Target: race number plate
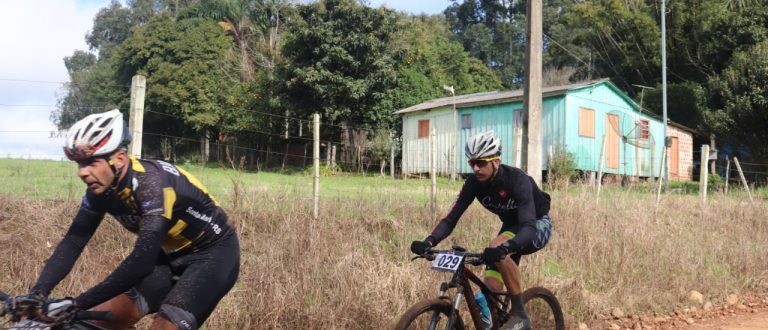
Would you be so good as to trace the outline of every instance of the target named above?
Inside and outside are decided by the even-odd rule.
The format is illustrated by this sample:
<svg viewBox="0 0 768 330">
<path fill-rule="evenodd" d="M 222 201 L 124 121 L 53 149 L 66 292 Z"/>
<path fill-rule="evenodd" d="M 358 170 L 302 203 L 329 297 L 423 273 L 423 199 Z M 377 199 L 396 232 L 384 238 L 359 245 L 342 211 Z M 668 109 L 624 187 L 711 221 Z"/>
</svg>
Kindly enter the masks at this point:
<svg viewBox="0 0 768 330">
<path fill-rule="evenodd" d="M 461 263 L 463 256 L 461 256 L 445 253 L 447 254 L 437 254 L 432 264 L 432 268 L 439 271 L 454 272 L 456 271 Z"/>
</svg>

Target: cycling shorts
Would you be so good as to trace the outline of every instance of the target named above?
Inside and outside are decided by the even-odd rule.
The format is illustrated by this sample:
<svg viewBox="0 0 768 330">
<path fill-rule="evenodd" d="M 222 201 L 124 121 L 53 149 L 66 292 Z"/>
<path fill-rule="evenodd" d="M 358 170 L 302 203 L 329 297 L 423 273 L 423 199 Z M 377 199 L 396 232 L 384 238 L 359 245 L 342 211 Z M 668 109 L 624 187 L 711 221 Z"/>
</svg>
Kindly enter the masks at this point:
<svg viewBox="0 0 768 330">
<path fill-rule="evenodd" d="M 237 235 L 233 233 L 205 250 L 177 255 L 162 255 L 153 272 L 142 280 L 139 284 L 126 293 L 130 296 L 144 314 L 157 313 L 162 305 L 170 305 L 182 310 L 194 316 L 196 326 L 200 327 L 213 311 L 218 303 L 234 285 L 239 273 L 239 244 Z M 140 297 L 135 297 L 137 291 Z"/>
</svg>

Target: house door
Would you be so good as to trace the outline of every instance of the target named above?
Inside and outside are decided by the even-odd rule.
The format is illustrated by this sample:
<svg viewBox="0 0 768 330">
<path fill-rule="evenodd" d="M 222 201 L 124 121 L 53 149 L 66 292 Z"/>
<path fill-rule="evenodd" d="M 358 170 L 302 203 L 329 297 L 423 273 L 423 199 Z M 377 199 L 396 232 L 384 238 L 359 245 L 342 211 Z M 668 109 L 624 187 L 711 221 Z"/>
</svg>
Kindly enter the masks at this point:
<svg viewBox="0 0 768 330">
<path fill-rule="evenodd" d="M 672 137 L 672 142 L 669 151 L 669 170 L 671 178 L 679 178 L 679 142 L 678 137 Z"/>
<path fill-rule="evenodd" d="M 620 133 L 619 118 L 617 115 L 607 114 L 605 131 L 606 131 L 606 168 L 617 169 L 619 168 L 619 151 Z"/>
</svg>

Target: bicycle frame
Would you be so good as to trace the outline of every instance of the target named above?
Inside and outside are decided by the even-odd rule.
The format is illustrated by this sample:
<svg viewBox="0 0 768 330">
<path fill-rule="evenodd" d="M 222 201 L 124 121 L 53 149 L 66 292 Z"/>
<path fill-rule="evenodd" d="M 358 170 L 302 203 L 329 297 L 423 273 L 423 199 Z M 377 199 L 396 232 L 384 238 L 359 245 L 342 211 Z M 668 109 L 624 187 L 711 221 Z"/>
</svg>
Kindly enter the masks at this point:
<svg viewBox="0 0 768 330">
<path fill-rule="evenodd" d="M 509 316 L 506 311 L 511 303 L 510 293 L 493 291 L 477 276 L 466 266 L 462 264 L 453 275 L 449 282 L 443 282 L 440 287 L 439 298 L 447 298 L 451 301 L 454 311 L 451 315 L 447 327 L 448 329 L 452 329 L 463 298 L 465 298 L 473 323 L 476 329 L 484 329 L 478 305 L 474 298 L 474 293 L 471 284 L 472 282 L 479 287 L 481 292 L 486 296 L 494 324 L 492 329 L 495 329 L 506 320 Z M 452 288 L 458 290 L 454 298 L 450 297 L 445 293 Z M 503 297 L 503 301 L 499 298 Z"/>
</svg>

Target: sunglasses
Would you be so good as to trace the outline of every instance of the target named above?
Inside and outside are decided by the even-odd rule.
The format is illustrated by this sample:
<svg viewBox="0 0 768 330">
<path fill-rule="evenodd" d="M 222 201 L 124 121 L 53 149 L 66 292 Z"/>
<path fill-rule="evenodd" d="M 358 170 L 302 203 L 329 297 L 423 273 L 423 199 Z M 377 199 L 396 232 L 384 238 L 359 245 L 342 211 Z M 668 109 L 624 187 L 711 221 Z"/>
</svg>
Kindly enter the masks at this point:
<svg viewBox="0 0 768 330">
<path fill-rule="evenodd" d="M 492 157 L 490 158 L 472 159 L 468 160 L 468 165 L 469 163 L 470 167 L 475 167 L 475 166 L 479 167 L 483 167 L 487 166 L 488 163 L 494 160 L 498 159 L 498 157 Z"/>
</svg>

